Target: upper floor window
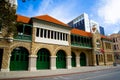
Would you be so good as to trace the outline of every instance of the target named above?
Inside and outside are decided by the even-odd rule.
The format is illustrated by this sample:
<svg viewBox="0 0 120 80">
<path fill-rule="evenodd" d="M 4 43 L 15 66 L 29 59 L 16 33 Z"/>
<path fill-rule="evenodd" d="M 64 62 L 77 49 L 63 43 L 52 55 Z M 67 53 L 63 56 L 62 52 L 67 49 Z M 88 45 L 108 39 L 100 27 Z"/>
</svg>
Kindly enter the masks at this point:
<svg viewBox="0 0 120 80">
<path fill-rule="evenodd" d="M 65 40 L 68 41 L 68 34 L 64 34 L 65 36 Z"/>
<path fill-rule="evenodd" d="M 72 34 L 71 36 L 71 42 L 75 41 L 74 40 L 74 38 Z"/>
<path fill-rule="evenodd" d="M 117 43 L 117 39 L 116 37 L 116 41 Z"/>
<path fill-rule="evenodd" d="M 60 33 L 60 40 L 62 40 L 62 33 Z"/>
<path fill-rule="evenodd" d="M 48 37 L 47 36 L 47 31 L 48 30 L 44 29 L 44 38 Z"/>
<path fill-rule="evenodd" d="M 106 47 L 106 49 L 111 49 L 111 44 L 109 43 L 105 43 Z"/>
<path fill-rule="evenodd" d="M 51 37 L 53 40 L 53 31 L 51 31 Z"/>
<path fill-rule="evenodd" d="M 50 30 L 48 30 L 48 38 L 50 38 Z"/>
<path fill-rule="evenodd" d="M 56 40 L 56 31 L 54 34 L 55 37 L 54 37 Z"/>
<path fill-rule="evenodd" d="M 115 42 L 115 38 L 113 38 L 113 42 Z"/>
<path fill-rule="evenodd" d="M 116 45 L 114 45 L 114 50 L 116 50 Z"/>
<path fill-rule="evenodd" d="M 57 40 L 55 39 L 59 40 L 68 41 L 68 34 L 60 32 L 50 30 L 39 28 L 37 28 L 36 32 L 36 36 L 38 37 L 45 38 L 54 39 Z"/>
<path fill-rule="evenodd" d="M 38 38 L 39 36 L 39 28 L 37 28 L 36 35 Z"/>
<path fill-rule="evenodd" d="M 117 50 L 119 50 L 119 47 L 117 43 Z"/>
<path fill-rule="evenodd" d="M 83 37 L 81 37 L 81 43 L 84 43 Z"/>
<path fill-rule="evenodd" d="M 25 25 L 24 30 L 24 34 L 29 35 L 33 34 L 32 33 L 32 27 Z"/>
<path fill-rule="evenodd" d="M 40 29 L 40 37 L 43 37 L 43 29 Z"/>
<path fill-rule="evenodd" d="M 59 32 L 57 32 L 58 39 L 59 41 Z"/>
<path fill-rule="evenodd" d="M 31 35 L 32 33 L 32 27 L 30 25 L 26 24 L 19 24 L 17 27 L 17 32 L 22 35 Z M 37 34 L 36 33 L 36 35 L 37 35 Z"/>
<path fill-rule="evenodd" d="M 114 37 L 113 40 L 114 43 L 118 42 L 118 38 L 116 37 Z"/>
</svg>

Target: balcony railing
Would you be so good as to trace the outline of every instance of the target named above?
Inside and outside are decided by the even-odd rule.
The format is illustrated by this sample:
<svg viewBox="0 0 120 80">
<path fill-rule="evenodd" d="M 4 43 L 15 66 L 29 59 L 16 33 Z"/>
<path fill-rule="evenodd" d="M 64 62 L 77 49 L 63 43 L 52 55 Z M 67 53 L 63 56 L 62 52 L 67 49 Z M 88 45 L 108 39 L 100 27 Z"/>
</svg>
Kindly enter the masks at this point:
<svg viewBox="0 0 120 80">
<path fill-rule="evenodd" d="M 70 44 L 73 46 L 77 46 L 83 48 L 92 48 L 92 45 L 87 43 L 83 43 L 73 42 Z"/>
<path fill-rule="evenodd" d="M 23 35 L 18 34 L 14 39 L 20 40 L 24 40 L 31 41 L 32 40 L 32 36 L 31 35 L 21 34 Z"/>
</svg>

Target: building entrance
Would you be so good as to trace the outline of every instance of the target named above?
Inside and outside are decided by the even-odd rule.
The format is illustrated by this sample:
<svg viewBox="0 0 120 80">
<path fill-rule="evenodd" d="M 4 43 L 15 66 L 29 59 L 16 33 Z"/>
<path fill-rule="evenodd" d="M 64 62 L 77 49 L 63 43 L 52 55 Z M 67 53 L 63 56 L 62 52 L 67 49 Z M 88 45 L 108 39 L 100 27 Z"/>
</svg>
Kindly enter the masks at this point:
<svg viewBox="0 0 120 80">
<path fill-rule="evenodd" d="M 10 61 L 10 69 L 11 71 L 15 71 L 28 70 L 28 58 L 29 54 L 27 50 L 28 49 L 26 49 L 22 47 L 18 47 L 14 49 L 11 54 L 12 55 Z"/>
<path fill-rule="evenodd" d="M 61 51 L 58 51 L 56 57 L 57 55 L 56 62 L 56 67 L 59 68 L 66 68 L 66 55 L 64 51 L 63 50 L 59 50 Z"/>
<path fill-rule="evenodd" d="M 73 57 L 71 59 L 72 67 L 76 67 L 76 57 L 75 53 L 72 52 L 71 56 Z"/>
<path fill-rule="evenodd" d="M 37 68 L 38 69 L 49 69 L 50 67 L 50 52 L 46 49 L 42 48 L 44 49 L 40 49 L 37 54 L 37 66 L 36 64 Z"/>
<path fill-rule="evenodd" d="M 85 53 L 82 52 L 80 55 L 80 66 L 86 66 L 86 57 Z"/>
</svg>

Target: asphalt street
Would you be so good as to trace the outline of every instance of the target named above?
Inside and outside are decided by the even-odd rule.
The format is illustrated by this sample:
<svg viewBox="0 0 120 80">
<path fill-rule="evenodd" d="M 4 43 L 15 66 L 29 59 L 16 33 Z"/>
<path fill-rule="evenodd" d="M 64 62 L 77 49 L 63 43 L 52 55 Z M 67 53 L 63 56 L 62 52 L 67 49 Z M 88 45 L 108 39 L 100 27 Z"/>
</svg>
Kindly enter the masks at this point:
<svg viewBox="0 0 120 80">
<path fill-rule="evenodd" d="M 96 71 L 91 72 L 79 73 L 75 74 L 63 75 L 55 76 L 41 77 L 33 78 L 19 79 L 20 80 L 120 80 L 120 67 L 118 68 L 110 69 L 106 70 Z"/>
<path fill-rule="evenodd" d="M 43 76 L 45 77 L 42 76 L 38 77 L 40 76 L 34 77 L 33 75 L 33 77 L 19 78 L 4 79 L 0 79 L 1 80 L 120 80 L 120 66 L 112 68 L 97 70 L 95 70 L 91 71 L 93 70 L 85 72 L 80 72 L 63 75 L 62 73 L 62 75 L 50 76 Z M 52 71 L 51 72 L 52 74 Z"/>
</svg>

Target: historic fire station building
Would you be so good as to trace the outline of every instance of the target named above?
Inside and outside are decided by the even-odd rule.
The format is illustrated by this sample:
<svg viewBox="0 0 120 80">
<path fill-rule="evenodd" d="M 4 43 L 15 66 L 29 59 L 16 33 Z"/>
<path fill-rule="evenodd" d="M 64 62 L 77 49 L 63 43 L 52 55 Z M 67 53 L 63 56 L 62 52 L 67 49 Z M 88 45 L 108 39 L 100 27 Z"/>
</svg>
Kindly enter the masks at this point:
<svg viewBox="0 0 120 80">
<path fill-rule="evenodd" d="M 18 35 L 14 37 L 12 36 L 5 38 L 1 35 L 3 35 L 5 31 L 4 29 L 0 27 L 0 70 L 1 72 L 18 71 L 34 71 L 44 69 L 49 69 L 54 70 L 62 68 L 68 69 L 72 69 L 72 67 L 92 66 L 105 65 L 112 65 L 114 60 L 113 54 L 112 41 L 106 37 L 99 34 L 94 25 L 92 29 L 94 31 L 90 32 L 87 32 L 73 28 L 69 27 L 68 25 L 61 22 L 55 19 L 48 15 L 43 15 L 30 18 L 19 15 L 17 17 L 18 26 L 17 24 L 17 31 Z"/>
</svg>

